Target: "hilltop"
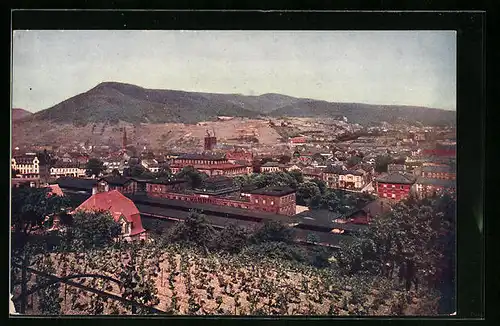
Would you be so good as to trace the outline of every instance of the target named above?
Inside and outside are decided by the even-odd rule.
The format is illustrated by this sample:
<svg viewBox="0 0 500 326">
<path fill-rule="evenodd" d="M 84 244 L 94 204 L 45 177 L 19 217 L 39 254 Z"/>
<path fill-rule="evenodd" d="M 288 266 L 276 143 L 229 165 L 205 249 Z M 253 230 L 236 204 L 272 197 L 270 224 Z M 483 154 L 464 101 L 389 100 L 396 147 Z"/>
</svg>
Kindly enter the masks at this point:
<svg viewBox="0 0 500 326">
<path fill-rule="evenodd" d="M 16 121 L 33 115 L 34 114 L 24 109 L 18 108 L 13 108 L 12 111 L 12 121 Z"/>
<path fill-rule="evenodd" d="M 387 105 L 377 105 L 331 102 L 309 99 L 297 98 L 285 95 L 272 93 L 255 96 L 236 94 L 203 93 L 172 90 L 148 89 L 129 84 L 113 82 L 104 82 L 86 92 L 74 96 L 52 107 L 36 113 L 32 115 L 30 121 L 45 121 L 83 125 L 91 123 L 108 123 L 115 124 L 121 121 L 134 124 L 145 123 L 151 124 L 168 123 L 180 123 L 193 124 L 198 122 L 215 120 L 217 116 L 229 116 L 251 118 L 282 117 L 331 117 L 342 115 L 348 118 L 350 122 L 365 125 L 370 123 L 391 122 L 403 120 L 410 122 L 419 121 L 425 125 L 442 124 L 455 124 L 455 112 L 422 107 Z"/>
</svg>

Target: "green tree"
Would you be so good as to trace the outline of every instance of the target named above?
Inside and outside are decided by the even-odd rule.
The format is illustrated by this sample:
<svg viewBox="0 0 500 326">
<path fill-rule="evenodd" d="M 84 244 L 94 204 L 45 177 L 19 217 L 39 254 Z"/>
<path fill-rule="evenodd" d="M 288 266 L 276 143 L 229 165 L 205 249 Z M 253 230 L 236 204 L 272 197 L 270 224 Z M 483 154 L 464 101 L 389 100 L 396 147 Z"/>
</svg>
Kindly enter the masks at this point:
<svg viewBox="0 0 500 326">
<path fill-rule="evenodd" d="M 216 233 L 213 227 L 207 223 L 205 214 L 193 210 L 183 223 L 179 223 L 174 226 L 167 235 L 168 238 L 174 241 L 178 241 L 197 246 L 208 250 L 213 242 Z"/>
<path fill-rule="evenodd" d="M 282 164 L 286 164 L 290 162 L 291 158 L 289 155 L 281 155 L 279 158 L 279 163 Z"/>
<path fill-rule="evenodd" d="M 76 242 L 81 244 L 85 248 L 100 248 L 105 247 L 113 243 L 113 242 L 121 233 L 121 227 L 119 223 L 115 222 L 109 212 L 103 211 L 93 212 L 79 211 L 74 214 L 71 225 L 68 229 L 67 238 L 74 243 Z"/>
<path fill-rule="evenodd" d="M 362 158 L 356 155 L 352 156 L 347 160 L 347 167 L 353 167 L 360 163 L 362 159 Z"/>
<path fill-rule="evenodd" d="M 30 234 L 34 226 L 42 226 L 43 222 L 47 216 L 60 213 L 70 206 L 69 199 L 65 197 L 49 195 L 49 188 L 36 188 L 26 187 L 24 188 L 12 188 L 11 197 L 11 222 L 16 233 L 22 233 L 26 235 Z"/>
<path fill-rule="evenodd" d="M 272 242 L 278 242 L 291 243 L 293 239 L 293 230 L 287 226 L 278 222 L 274 221 L 266 221 L 250 238 L 251 242 L 255 243 Z"/>
<path fill-rule="evenodd" d="M 121 174 L 118 169 L 114 168 L 116 169 L 113 169 L 111 173 L 113 175 L 111 176 L 117 177 L 121 176 Z"/>
<path fill-rule="evenodd" d="M 314 179 L 309 182 L 315 183 L 318 187 L 320 191 L 321 195 L 322 195 L 326 194 L 328 187 L 327 189 L 327 185 L 325 181 L 317 179 Z"/>
<path fill-rule="evenodd" d="M 96 158 L 92 158 L 85 164 L 86 172 L 87 176 L 91 176 L 93 175 L 97 177 L 98 176 L 102 173 L 106 171 L 106 167 L 104 166 L 103 162 Z"/>
<path fill-rule="evenodd" d="M 201 173 L 193 167 L 191 166 L 187 166 L 177 173 L 175 177 L 179 179 L 186 179 L 191 188 L 197 188 L 201 186 L 204 180 L 209 176 L 205 175 L 207 174 Z"/>
<path fill-rule="evenodd" d="M 304 182 L 298 186 L 296 194 L 296 198 L 297 204 L 301 205 L 308 206 L 312 198 L 314 198 L 318 196 L 321 196 L 321 192 L 317 184 L 313 182 Z"/>
<path fill-rule="evenodd" d="M 390 156 L 386 155 L 382 156 L 377 156 L 375 159 L 375 171 L 380 173 L 387 172 L 387 166 L 392 162 L 392 158 Z"/>
<path fill-rule="evenodd" d="M 299 170 L 293 170 L 288 172 L 295 180 L 298 183 L 296 184 L 300 184 L 304 182 L 304 178 L 302 172 Z"/>
<path fill-rule="evenodd" d="M 247 243 L 248 239 L 250 235 L 248 231 L 244 228 L 236 224 L 232 223 L 221 231 L 214 239 L 215 241 L 214 247 L 218 248 L 220 250 L 231 253 L 236 253 L 240 252 Z"/>
</svg>

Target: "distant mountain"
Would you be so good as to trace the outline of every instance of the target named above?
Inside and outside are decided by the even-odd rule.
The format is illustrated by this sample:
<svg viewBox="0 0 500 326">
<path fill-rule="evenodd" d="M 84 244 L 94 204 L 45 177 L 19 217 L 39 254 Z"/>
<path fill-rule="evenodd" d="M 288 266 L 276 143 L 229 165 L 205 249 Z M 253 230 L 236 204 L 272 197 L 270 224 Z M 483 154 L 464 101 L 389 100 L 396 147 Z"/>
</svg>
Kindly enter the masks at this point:
<svg viewBox="0 0 500 326">
<path fill-rule="evenodd" d="M 16 121 L 30 116 L 34 114 L 24 109 L 18 108 L 13 108 L 12 111 L 12 121 Z"/>
<path fill-rule="evenodd" d="M 355 103 L 339 103 L 314 100 L 300 100 L 272 111 L 270 115 L 276 117 L 296 116 L 297 117 L 309 117 L 314 116 L 325 117 L 344 116 L 351 122 L 367 125 L 384 121 L 391 123 L 400 122 L 415 123 L 418 121 L 426 125 L 455 125 L 456 121 L 456 115 L 455 111 L 449 111 L 424 107 L 393 105 L 375 105 Z"/>
<path fill-rule="evenodd" d="M 253 118 L 269 116 L 276 117 L 286 116 L 305 117 L 331 117 L 339 115 L 344 115 L 352 122 L 366 125 L 371 122 L 377 123 L 382 121 L 393 122 L 397 120 L 418 120 L 425 124 L 442 123 L 455 123 L 455 112 L 419 107 L 391 106 L 384 106 L 349 103 L 335 103 L 323 101 L 299 98 L 278 94 L 265 94 L 257 96 L 249 96 L 237 94 L 224 94 L 191 92 L 172 90 L 147 89 L 135 85 L 113 82 L 104 82 L 84 93 L 77 95 L 50 108 L 34 114 L 32 119 L 36 121 L 49 120 L 53 122 L 83 124 L 99 122 L 106 122 L 115 123 L 121 120 L 130 123 L 164 123 L 169 122 L 196 123 L 202 121 L 214 120 L 218 116 L 228 116 Z"/>
</svg>

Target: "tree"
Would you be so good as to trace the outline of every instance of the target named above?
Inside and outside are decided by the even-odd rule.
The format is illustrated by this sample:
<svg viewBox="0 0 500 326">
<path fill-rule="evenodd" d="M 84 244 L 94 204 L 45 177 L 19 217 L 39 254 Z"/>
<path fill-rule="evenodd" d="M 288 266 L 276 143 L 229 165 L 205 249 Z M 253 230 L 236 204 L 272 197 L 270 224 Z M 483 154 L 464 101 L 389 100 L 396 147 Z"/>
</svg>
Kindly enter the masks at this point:
<svg viewBox="0 0 500 326">
<path fill-rule="evenodd" d="M 16 169 L 11 169 L 11 173 L 12 177 L 16 177 L 19 173 L 20 175 L 20 171 Z"/>
<path fill-rule="evenodd" d="M 249 235 L 249 233 L 246 229 L 242 227 L 232 223 L 221 231 L 218 236 L 214 238 L 215 242 L 214 247 L 218 248 L 218 249 L 232 254 L 240 252 L 247 243 Z"/>
<path fill-rule="evenodd" d="M 278 242 L 291 243 L 293 239 L 293 231 L 287 226 L 275 221 L 266 221 L 251 237 L 251 242 L 255 243 L 270 242 Z"/>
<path fill-rule="evenodd" d="M 213 242 L 215 231 L 211 225 L 207 224 L 205 215 L 197 211 L 192 210 L 183 223 L 179 223 L 174 226 L 167 235 L 168 238 L 174 241 L 178 241 L 208 249 Z"/>
<path fill-rule="evenodd" d="M 155 175 L 156 178 L 168 178 L 172 177 L 172 173 L 170 168 L 167 166 L 161 166 L 159 170 Z"/>
<path fill-rule="evenodd" d="M 90 158 L 85 167 L 87 176 L 93 176 L 93 175 L 97 177 L 106 170 L 106 168 L 103 163 L 103 162 L 96 158 Z"/>
<path fill-rule="evenodd" d="M 83 212 L 79 211 L 74 214 L 71 225 L 68 229 L 67 238 L 74 243 L 75 242 L 81 243 L 84 248 L 95 248 L 104 247 L 113 243 L 113 240 L 117 238 L 121 233 L 121 227 L 112 217 L 109 212 L 102 211 L 94 212 Z"/>
<path fill-rule="evenodd" d="M 281 155 L 278 162 L 281 164 L 286 164 L 290 162 L 291 158 L 289 155 Z"/>
<path fill-rule="evenodd" d="M 360 163 L 362 159 L 362 158 L 356 155 L 352 156 L 347 160 L 347 167 L 353 167 Z"/>
<path fill-rule="evenodd" d="M 325 181 L 317 179 L 314 179 L 309 182 L 315 183 L 318 187 L 320 191 L 321 195 L 322 195 L 326 194 L 328 187 L 327 189 L 327 185 Z"/>
<path fill-rule="evenodd" d="M 320 190 L 317 184 L 313 182 L 304 182 L 298 186 L 296 194 L 296 198 L 297 204 L 308 206 L 312 198 L 322 195 L 321 194 Z"/>
<path fill-rule="evenodd" d="M 300 184 L 304 182 L 304 178 L 302 172 L 299 170 L 293 170 L 288 172 L 295 180 L 298 183 L 296 184 Z"/>
<path fill-rule="evenodd" d="M 375 160 L 375 171 L 380 173 L 385 172 L 387 172 L 387 166 L 392 162 L 392 158 L 390 156 L 386 155 L 382 156 L 377 156 Z"/>
<path fill-rule="evenodd" d="M 114 168 L 116 169 L 113 169 L 111 174 L 113 175 L 111 176 L 117 177 L 121 176 L 121 174 L 118 169 Z"/>
<path fill-rule="evenodd" d="M 46 188 L 36 188 L 26 187 L 24 188 L 12 188 L 11 207 L 11 222 L 13 225 L 16 233 L 21 232 L 28 235 L 35 226 L 41 226 L 46 217 L 53 214 L 59 214 L 71 205 L 67 197 L 49 195 L 49 190 Z"/>
<path fill-rule="evenodd" d="M 175 177 L 179 179 L 186 179 L 191 188 L 197 188 L 201 186 L 204 180 L 208 177 L 205 173 L 201 173 L 192 166 L 186 166 L 178 173 L 177 173 Z"/>
</svg>

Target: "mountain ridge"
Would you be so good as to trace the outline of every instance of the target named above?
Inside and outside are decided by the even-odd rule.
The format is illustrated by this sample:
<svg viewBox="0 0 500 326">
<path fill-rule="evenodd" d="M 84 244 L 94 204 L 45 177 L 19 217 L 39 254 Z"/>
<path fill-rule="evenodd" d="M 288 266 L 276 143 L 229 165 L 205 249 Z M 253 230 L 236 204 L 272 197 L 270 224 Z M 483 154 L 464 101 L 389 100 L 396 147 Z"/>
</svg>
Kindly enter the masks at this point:
<svg viewBox="0 0 500 326">
<path fill-rule="evenodd" d="M 350 122 L 366 125 L 383 122 L 410 121 L 415 120 L 427 125 L 438 124 L 454 125 L 456 121 L 455 112 L 440 109 L 412 106 L 333 102 L 295 97 L 276 93 L 268 93 L 260 95 L 249 95 L 197 92 L 163 89 L 150 89 L 131 84 L 116 82 L 103 82 L 88 90 L 65 100 L 49 108 L 30 115 L 30 120 L 42 121 L 47 120 L 59 123 L 70 123 L 82 125 L 99 122 L 117 123 L 121 121 L 132 123 L 167 123 L 172 122 L 192 124 L 202 121 L 214 120 L 219 116 L 229 116 L 250 118 L 281 117 L 331 117 L 341 115 L 346 116 Z"/>
</svg>

